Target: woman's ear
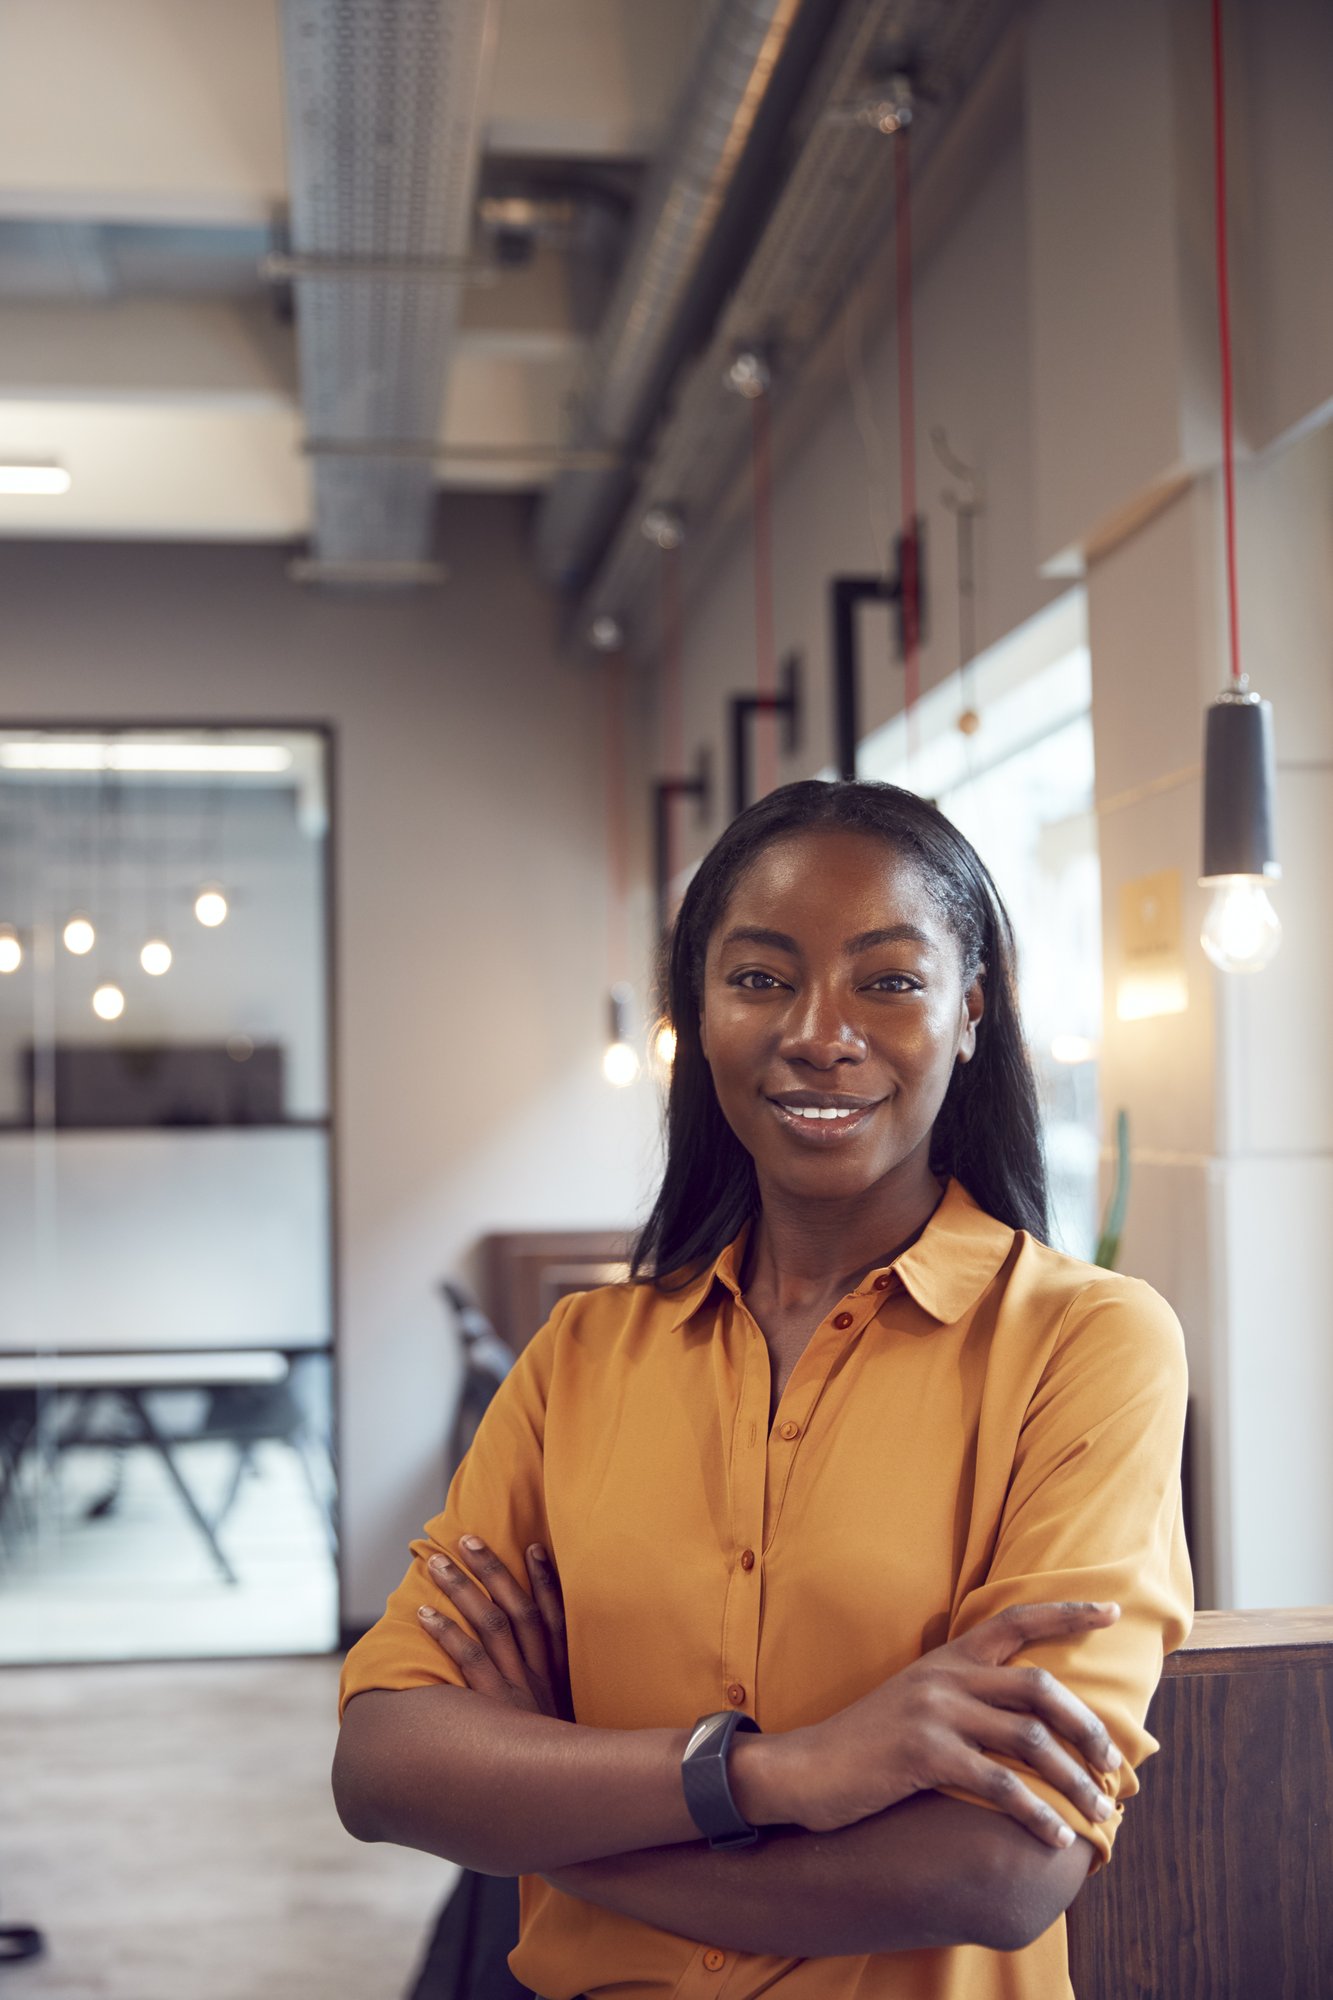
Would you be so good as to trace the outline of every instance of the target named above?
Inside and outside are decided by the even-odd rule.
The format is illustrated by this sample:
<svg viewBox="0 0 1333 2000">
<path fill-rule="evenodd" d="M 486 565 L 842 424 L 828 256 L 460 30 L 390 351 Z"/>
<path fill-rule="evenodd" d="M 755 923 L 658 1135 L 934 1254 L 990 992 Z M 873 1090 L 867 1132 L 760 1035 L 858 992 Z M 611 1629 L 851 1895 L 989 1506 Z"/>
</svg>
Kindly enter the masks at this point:
<svg viewBox="0 0 1333 2000">
<path fill-rule="evenodd" d="M 969 1062 L 975 1054 L 978 1024 L 984 1012 L 984 993 L 983 982 L 985 970 L 984 965 L 978 971 L 962 999 L 960 1034 L 956 1058 L 960 1062 Z"/>
</svg>

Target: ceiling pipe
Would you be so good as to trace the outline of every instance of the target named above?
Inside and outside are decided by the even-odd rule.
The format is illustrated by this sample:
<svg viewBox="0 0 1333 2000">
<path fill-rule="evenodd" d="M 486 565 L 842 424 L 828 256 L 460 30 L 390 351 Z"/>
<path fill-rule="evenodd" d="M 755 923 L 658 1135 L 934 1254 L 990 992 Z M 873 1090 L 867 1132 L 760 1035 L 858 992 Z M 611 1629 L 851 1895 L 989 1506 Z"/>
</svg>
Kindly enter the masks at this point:
<svg viewBox="0 0 1333 2000">
<path fill-rule="evenodd" d="M 837 10 L 825 0 L 719 0 L 680 98 L 671 130 L 644 193 L 620 277 L 588 359 L 583 402 L 570 443 L 577 449 L 608 450 L 621 462 L 611 470 L 562 472 L 548 491 L 537 522 L 537 556 L 543 575 L 576 590 L 587 580 L 628 498 L 637 452 L 656 416 L 663 390 L 684 353 L 704 336 L 736 271 L 739 237 L 753 233 L 756 209 L 772 205 L 780 139 Z"/>
</svg>

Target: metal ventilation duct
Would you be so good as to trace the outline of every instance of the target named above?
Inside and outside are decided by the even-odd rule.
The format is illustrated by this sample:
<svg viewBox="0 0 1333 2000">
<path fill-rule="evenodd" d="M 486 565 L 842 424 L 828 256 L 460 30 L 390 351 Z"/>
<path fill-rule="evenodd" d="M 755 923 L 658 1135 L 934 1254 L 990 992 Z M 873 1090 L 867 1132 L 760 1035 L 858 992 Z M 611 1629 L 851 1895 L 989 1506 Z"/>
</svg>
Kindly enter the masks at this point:
<svg viewBox="0 0 1333 2000">
<path fill-rule="evenodd" d="M 291 191 L 292 271 L 306 434 L 314 455 L 313 560 L 305 574 L 391 582 L 419 580 L 432 553 L 434 463 L 463 263 L 470 249 L 479 141 L 479 103 L 494 41 L 496 0 L 283 0 L 282 24 Z"/>
<path fill-rule="evenodd" d="M 920 93 L 913 129 L 914 179 L 928 166 L 949 117 L 988 59 L 1014 12 L 1012 1 L 964 0 L 945 10 L 934 0 L 858 0 L 842 9 L 796 118 L 800 150 L 755 246 L 715 322 L 710 338 L 673 387 L 671 408 L 579 609 L 581 626 L 602 615 L 631 624 L 634 604 L 648 602 L 660 557 L 641 533 L 642 517 L 653 506 L 670 507 L 700 531 L 728 491 L 751 438 L 750 405 L 725 387 L 729 363 L 743 347 L 774 355 L 790 381 L 830 323 L 861 260 L 891 225 L 892 144 L 860 115 L 895 68 L 910 72 Z"/>
<path fill-rule="evenodd" d="M 662 153 L 645 190 L 623 271 L 585 371 L 586 395 L 572 442 L 574 449 L 631 454 L 645 434 L 671 366 L 679 359 L 692 294 L 707 259 L 716 261 L 718 221 L 734 189 L 762 113 L 780 130 L 789 102 L 775 118 L 775 75 L 781 63 L 788 97 L 805 81 L 800 72 L 837 10 L 826 0 L 718 0 Z M 550 488 L 537 525 L 538 560 L 544 575 L 570 583 L 580 580 L 624 501 L 629 474 L 614 470 L 562 472 Z"/>
</svg>

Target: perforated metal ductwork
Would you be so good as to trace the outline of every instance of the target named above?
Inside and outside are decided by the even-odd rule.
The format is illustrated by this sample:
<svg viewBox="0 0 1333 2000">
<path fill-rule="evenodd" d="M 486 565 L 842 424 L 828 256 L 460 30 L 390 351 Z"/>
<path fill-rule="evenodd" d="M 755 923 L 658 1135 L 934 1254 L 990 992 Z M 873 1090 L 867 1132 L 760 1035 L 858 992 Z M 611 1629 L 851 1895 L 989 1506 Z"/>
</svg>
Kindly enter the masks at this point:
<svg viewBox="0 0 1333 2000">
<path fill-rule="evenodd" d="M 628 460 L 642 440 L 667 378 L 702 313 L 710 263 L 715 296 L 729 280 L 719 228 L 754 156 L 765 126 L 778 139 L 807 66 L 838 10 L 837 0 L 716 0 L 666 142 L 642 198 L 624 268 L 589 358 L 572 445 Z M 547 577 L 573 586 L 582 579 L 623 502 L 632 474 L 611 469 L 566 470 L 556 477 L 543 505 L 537 531 L 538 564 Z"/>
<path fill-rule="evenodd" d="M 672 383 L 669 408 L 641 456 L 576 615 L 582 628 L 601 615 L 632 626 L 636 606 L 653 606 L 660 555 L 640 530 L 647 509 L 663 506 L 684 517 L 692 541 L 707 532 L 749 451 L 752 432 L 751 406 L 725 386 L 729 364 L 741 349 L 756 349 L 775 362 L 781 376 L 793 380 L 831 322 L 862 259 L 890 238 L 894 139 L 883 135 L 864 114 L 898 71 L 910 76 L 918 100 L 912 135 L 914 179 L 929 171 L 939 140 L 1015 14 L 1014 0 L 960 0 L 944 9 L 934 0 L 845 0 L 791 124 L 792 159 L 775 200 L 704 341 L 699 341 Z"/>
<path fill-rule="evenodd" d="M 479 146 L 479 103 L 494 41 L 496 0 L 282 0 L 282 26 L 290 172 L 290 230 L 302 401 L 308 447 L 313 455 L 313 559 L 304 572 L 333 580 L 411 582 L 429 573 L 435 486 L 433 465 L 464 262 L 470 250 Z"/>
</svg>

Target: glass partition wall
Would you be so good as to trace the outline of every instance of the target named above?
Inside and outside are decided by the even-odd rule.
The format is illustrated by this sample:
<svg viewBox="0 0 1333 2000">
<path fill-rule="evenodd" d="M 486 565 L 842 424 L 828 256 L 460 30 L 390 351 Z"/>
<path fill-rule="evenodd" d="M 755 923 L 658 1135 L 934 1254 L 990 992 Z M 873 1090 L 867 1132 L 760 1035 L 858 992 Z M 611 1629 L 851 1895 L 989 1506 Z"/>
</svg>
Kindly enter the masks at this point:
<svg viewBox="0 0 1333 2000">
<path fill-rule="evenodd" d="M 0 730 L 0 1662 L 322 1652 L 337 1644 L 329 1056 L 328 741 L 314 730 Z"/>
</svg>

